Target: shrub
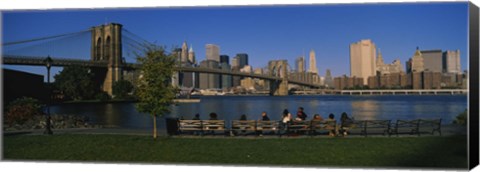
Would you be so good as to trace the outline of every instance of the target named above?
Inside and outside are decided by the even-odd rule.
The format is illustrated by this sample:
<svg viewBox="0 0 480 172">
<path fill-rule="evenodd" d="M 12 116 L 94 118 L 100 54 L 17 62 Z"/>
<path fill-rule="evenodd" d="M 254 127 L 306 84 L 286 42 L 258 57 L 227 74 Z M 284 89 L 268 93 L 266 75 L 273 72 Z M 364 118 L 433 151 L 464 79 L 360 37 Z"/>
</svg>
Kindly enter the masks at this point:
<svg viewBox="0 0 480 172">
<path fill-rule="evenodd" d="M 102 92 L 97 93 L 95 97 L 96 100 L 105 101 L 110 99 L 111 98 L 108 94 L 108 93 L 102 91 Z"/>
<path fill-rule="evenodd" d="M 133 88 L 133 85 L 128 81 L 125 80 L 122 80 L 114 82 L 112 87 L 112 92 L 114 96 L 114 98 L 119 99 L 125 99 L 129 98 L 129 93 L 132 92 Z"/>
<path fill-rule="evenodd" d="M 459 114 L 453 122 L 455 124 L 466 125 L 468 121 L 467 120 L 467 109 L 465 109 L 465 111 Z"/>
<path fill-rule="evenodd" d="M 16 123 L 17 124 L 23 124 L 23 123 L 37 115 L 43 115 L 42 109 L 42 105 L 40 103 L 37 99 L 26 97 L 22 97 L 24 98 L 20 98 L 13 101 L 7 106 L 5 116 L 5 122 L 6 122 L 11 125 Z"/>
</svg>

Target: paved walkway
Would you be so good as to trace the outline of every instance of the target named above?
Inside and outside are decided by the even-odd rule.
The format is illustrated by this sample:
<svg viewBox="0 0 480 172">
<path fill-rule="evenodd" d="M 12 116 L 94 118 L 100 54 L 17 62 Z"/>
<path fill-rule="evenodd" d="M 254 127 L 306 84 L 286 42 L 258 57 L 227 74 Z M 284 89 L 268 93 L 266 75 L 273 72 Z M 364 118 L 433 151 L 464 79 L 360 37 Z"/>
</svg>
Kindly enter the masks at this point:
<svg viewBox="0 0 480 172">
<path fill-rule="evenodd" d="M 152 129 L 135 129 L 113 128 L 71 128 L 69 129 L 53 129 L 54 134 L 99 134 L 134 135 L 148 135 L 148 136 L 152 135 Z M 466 126 L 461 126 L 450 124 L 446 125 L 442 125 L 442 136 L 457 135 L 465 135 L 467 131 Z M 37 129 L 35 130 L 11 131 L 4 131 L 4 136 L 13 135 L 43 135 L 44 129 Z M 159 128 L 158 133 L 161 136 L 167 136 L 166 130 L 160 130 Z M 403 134 L 399 136 L 406 137 L 418 137 L 415 135 Z M 200 136 L 186 135 L 185 134 L 177 137 L 198 137 Z M 386 136 L 380 135 L 370 135 L 367 137 L 384 137 Z M 349 135 L 345 137 L 364 137 L 359 135 Z M 250 136 L 236 136 L 239 138 L 253 138 Z M 262 137 L 279 137 L 277 136 L 265 135 Z M 206 137 L 222 137 L 221 135 L 211 136 L 205 136 Z M 330 137 L 326 135 L 325 136 L 321 135 L 316 137 Z M 428 134 L 424 134 L 420 136 L 432 136 Z M 438 133 L 435 133 L 435 136 L 438 136 Z M 297 137 L 289 137 L 292 138 L 299 138 Z M 392 137 L 396 137 L 394 134 Z"/>
</svg>

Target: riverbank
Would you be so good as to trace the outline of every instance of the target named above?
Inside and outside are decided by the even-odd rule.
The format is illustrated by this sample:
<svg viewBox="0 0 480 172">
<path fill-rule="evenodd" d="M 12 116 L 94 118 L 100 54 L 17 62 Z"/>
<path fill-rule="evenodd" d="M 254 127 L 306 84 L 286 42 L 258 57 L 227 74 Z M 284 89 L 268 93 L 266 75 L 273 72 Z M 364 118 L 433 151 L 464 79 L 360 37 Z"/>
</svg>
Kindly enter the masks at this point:
<svg viewBox="0 0 480 172">
<path fill-rule="evenodd" d="M 144 136 L 152 135 L 152 129 L 135 129 L 129 128 L 107 127 L 97 127 L 95 128 L 72 128 L 52 129 L 54 135 L 61 134 L 95 134 L 118 135 Z M 467 131 L 466 126 L 459 125 L 455 124 L 445 124 L 441 126 L 442 136 L 466 135 Z M 5 136 L 18 135 L 43 135 L 44 129 L 27 129 L 29 130 L 3 131 Z M 163 137 L 167 137 L 167 131 L 163 128 L 159 128 L 158 134 Z M 353 134 L 341 138 L 346 138 L 365 137 L 361 135 L 357 135 Z M 201 136 L 185 135 L 181 135 L 172 137 L 187 137 L 192 138 L 199 137 Z M 416 135 L 411 135 L 405 134 L 399 137 L 419 137 Z M 387 137 L 389 136 L 377 135 L 369 135 L 369 137 Z M 279 136 L 273 135 L 271 136 L 265 135 L 264 138 L 275 138 Z M 314 136 L 316 137 L 327 138 L 331 138 L 326 135 L 324 136 Z M 420 137 L 424 137 L 433 136 L 428 134 L 424 134 Z M 204 136 L 214 138 L 218 137 L 223 138 L 223 136 Z M 249 137 L 242 136 L 238 137 L 239 138 L 251 138 L 255 136 Z M 390 137 L 398 137 L 393 135 Z M 434 135 L 438 137 L 438 134 Z"/>
<path fill-rule="evenodd" d="M 51 129 L 55 130 L 59 129 L 80 128 L 101 128 L 104 126 L 99 125 L 91 124 L 88 118 L 84 116 L 75 115 L 59 114 L 51 114 L 50 117 Z M 2 127 L 5 132 L 21 132 L 26 133 L 24 132 L 32 131 L 45 130 L 46 126 L 47 126 L 46 121 L 46 116 L 42 115 L 35 115 L 21 124 L 17 123 L 10 124 L 4 123 Z"/>
<path fill-rule="evenodd" d="M 354 138 L 297 138 L 292 139 L 276 138 L 262 139 L 216 138 L 182 138 L 160 137 L 154 141 L 151 136 L 135 135 L 78 134 L 58 134 L 54 135 L 17 135 L 4 137 L 4 160 L 64 161 L 89 162 L 142 163 L 218 164 L 268 166 L 301 166 L 324 167 L 360 167 L 395 168 L 403 167 L 414 168 L 434 168 L 467 169 L 467 150 L 466 146 L 467 136 L 417 137 L 374 137 L 364 138 L 360 137 Z"/>
<path fill-rule="evenodd" d="M 108 100 L 81 100 L 67 101 L 54 103 L 55 105 L 62 104 L 90 104 L 107 103 L 133 103 L 137 102 L 137 100 L 131 99 L 112 99 Z"/>
</svg>

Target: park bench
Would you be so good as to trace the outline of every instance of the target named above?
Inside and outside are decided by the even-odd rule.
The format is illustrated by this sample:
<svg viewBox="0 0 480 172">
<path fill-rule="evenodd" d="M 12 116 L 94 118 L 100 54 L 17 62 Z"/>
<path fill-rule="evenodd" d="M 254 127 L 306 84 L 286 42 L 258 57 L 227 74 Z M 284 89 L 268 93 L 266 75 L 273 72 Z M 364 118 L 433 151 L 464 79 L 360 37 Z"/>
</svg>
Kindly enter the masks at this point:
<svg viewBox="0 0 480 172">
<path fill-rule="evenodd" d="M 311 129 L 310 130 L 311 121 L 294 121 L 292 122 L 287 124 L 286 133 L 287 134 L 309 134 Z"/>
<path fill-rule="evenodd" d="M 202 131 L 202 122 L 199 120 L 179 120 L 178 123 L 178 129 L 180 134 L 189 133 L 201 133 Z"/>
<path fill-rule="evenodd" d="M 337 126 L 336 121 L 337 120 L 321 120 L 323 121 L 312 120 L 311 123 L 310 129 L 310 133 L 312 136 L 315 135 L 326 132 L 330 135 L 335 135 Z"/>
<path fill-rule="evenodd" d="M 279 122 L 277 121 L 257 121 L 256 125 L 256 129 L 258 133 L 258 134 L 262 135 L 265 133 L 263 132 L 274 133 L 278 133 L 279 129 L 280 131 Z"/>
<path fill-rule="evenodd" d="M 217 131 L 222 132 L 220 133 L 225 134 L 226 129 L 225 125 L 225 121 L 223 120 L 201 120 L 203 134 L 212 134 L 212 135 L 216 134 Z"/>
<path fill-rule="evenodd" d="M 435 132 L 438 132 L 441 137 L 441 120 L 443 119 L 439 118 L 441 119 L 420 119 L 419 122 L 418 134 L 420 135 L 422 133 L 426 133 L 434 135 Z"/>
<path fill-rule="evenodd" d="M 355 133 L 355 131 L 359 130 L 359 134 L 364 136 L 366 137 L 370 134 L 380 134 L 384 135 L 388 134 L 390 137 L 390 129 L 391 131 L 390 124 L 391 120 L 355 120 L 348 126 L 341 126 L 340 129 L 342 130 L 341 134 L 346 135 L 346 133 Z"/>
<path fill-rule="evenodd" d="M 236 135 L 240 133 L 247 135 L 249 131 L 250 132 L 256 133 L 256 121 L 254 120 L 232 120 L 231 122 L 231 126 L 230 131 L 231 135 Z"/>
<path fill-rule="evenodd" d="M 420 121 L 419 119 L 414 119 L 416 120 L 397 120 L 397 121 L 394 128 L 392 129 L 391 134 L 396 134 L 397 136 L 400 134 L 408 134 L 412 135 L 415 134 L 420 135 L 419 129 Z"/>
</svg>

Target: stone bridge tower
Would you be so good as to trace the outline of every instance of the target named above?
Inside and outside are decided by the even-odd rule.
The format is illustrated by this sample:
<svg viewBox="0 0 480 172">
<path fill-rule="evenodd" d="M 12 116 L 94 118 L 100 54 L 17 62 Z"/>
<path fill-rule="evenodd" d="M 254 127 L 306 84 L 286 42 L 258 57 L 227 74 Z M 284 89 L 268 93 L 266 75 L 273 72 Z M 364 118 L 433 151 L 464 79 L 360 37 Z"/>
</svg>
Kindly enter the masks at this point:
<svg viewBox="0 0 480 172">
<path fill-rule="evenodd" d="M 288 95 L 288 82 L 287 77 L 288 79 L 288 74 L 287 70 L 288 64 L 287 60 L 272 60 L 274 61 L 269 61 L 269 66 L 268 64 L 269 71 L 271 76 L 281 77 L 283 79 L 279 80 L 274 80 L 270 81 L 270 95 L 279 96 L 283 96 Z"/>
<path fill-rule="evenodd" d="M 112 87 L 114 82 L 122 79 L 122 70 L 121 66 L 123 65 L 122 54 L 122 37 L 121 33 L 122 29 L 122 25 L 115 23 L 111 23 L 109 24 L 92 27 L 91 32 L 91 61 L 101 61 L 108 62 L 108 68 L 104 70 L 97 69 L 95 73 L 97 75 L 96 78 L 101 82 L 100 86 L 102 90 L 106 92 L 110 95 L 112 95 Z"/>
</svg>

